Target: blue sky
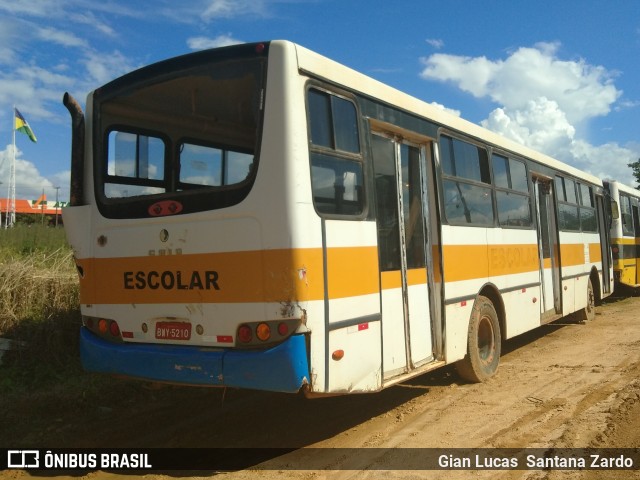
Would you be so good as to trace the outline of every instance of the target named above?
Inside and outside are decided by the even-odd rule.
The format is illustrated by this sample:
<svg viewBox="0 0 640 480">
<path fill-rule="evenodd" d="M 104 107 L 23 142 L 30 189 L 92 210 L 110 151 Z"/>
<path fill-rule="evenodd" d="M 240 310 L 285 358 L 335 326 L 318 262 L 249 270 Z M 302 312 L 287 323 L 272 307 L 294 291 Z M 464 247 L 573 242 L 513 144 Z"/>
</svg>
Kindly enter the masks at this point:
<svg viewBox="0 0 640 480">
<path fill-rule="evenodd" d="M 87 92 L 130 70 L 172 56 L 221 45 L 273 39 L 289 39 L 428 102 L 437 103 L 468 119 L 596 175 L 635 184 L 627 164 L 640 158 L 640 8 L 636 0 L 576 0 L 524 2 L 509 0 L 388 1 L 308 0 L 142 0 L 134 2 L 119 0 L 23 0 L 0 2 L 0 197 L 6 197 L 13 117 L 12 105 L 19 109 L 39 139 L 33 145 L 26 135 L 17 134 L 17 198 L 37 198 L 43 190 L 51 200 L 58 185 L 61 201 L 69 198 L 70 120 L 60 100 L 67 90 L 84 105 Z"/>
</svg>

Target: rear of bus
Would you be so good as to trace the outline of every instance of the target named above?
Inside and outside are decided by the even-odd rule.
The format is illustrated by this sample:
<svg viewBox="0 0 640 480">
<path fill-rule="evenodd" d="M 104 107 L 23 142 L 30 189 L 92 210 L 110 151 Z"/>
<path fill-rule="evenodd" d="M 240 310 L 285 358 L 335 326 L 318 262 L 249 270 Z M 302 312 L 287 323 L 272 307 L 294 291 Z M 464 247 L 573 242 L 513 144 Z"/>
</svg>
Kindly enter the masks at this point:
<svg viewBox="0 0 640 480">
<path fill-rule="evenodd" d="M 81 357 L 86 370 L 164 382 L 296 392 L 310 382 L 307 313 L 310 299 L 322 298 L 322 255 L 305 225 L 313 211 L 309 196 L 305 108 L 287 97 L 295 79 L 295 50 L 287 43 L 259 43 L 199 52 L 155 64 L 124 76 L 92 92 L 87 99 L 85 123 L 76 120 L 72 183 L 72 205 L 64 210 L 64 221 L 79 273 L 82 318 Z M 293 135 L 296 128 L 306 134 Z"/>
</svg>

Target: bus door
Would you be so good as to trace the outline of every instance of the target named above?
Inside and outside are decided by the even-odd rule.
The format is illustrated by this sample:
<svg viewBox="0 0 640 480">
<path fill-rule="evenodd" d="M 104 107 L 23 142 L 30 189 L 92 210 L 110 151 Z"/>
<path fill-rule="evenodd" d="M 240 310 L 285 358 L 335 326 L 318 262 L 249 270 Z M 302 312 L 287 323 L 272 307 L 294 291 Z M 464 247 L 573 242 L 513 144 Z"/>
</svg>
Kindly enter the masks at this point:
<svg viewBox="0 0 640 480">
<path fill-rule="evenodd" d="M 373 162 L 374 166 L 382 313 L 383 351 L 383 381 L 411 370 L 433 359 L 432 333 L 427 265 L 432 263 L 428 257 L 431 253 L 425 222 L 427 210 L 425 172 L 425 147 L 405 142 L 400 138 L 374 134 L 372 139 Z"/>
<path fill-rule="evenodd" d="M 562 312 L 561 276 L 559 240 L 552 181 L 548 179 L 534 176 L 535 203 L 536 209 L 541 289 L 540 314 L 543 322 L 549 321 Z"/>
<path fill-rule="evenodd" d="M 600 234 L 600 242 L 602 265 L 602 289 L 603 293 L 611 293 L 610 283 L 611 279 L 610 276 L 611 272 L 612 260 L 610 247 L 610 214 L 608 214 L 604 206 L 604 198 L 598 194 L 596 197 L 596 204 L 598 223 L 598 227 Z"/>
</svg>

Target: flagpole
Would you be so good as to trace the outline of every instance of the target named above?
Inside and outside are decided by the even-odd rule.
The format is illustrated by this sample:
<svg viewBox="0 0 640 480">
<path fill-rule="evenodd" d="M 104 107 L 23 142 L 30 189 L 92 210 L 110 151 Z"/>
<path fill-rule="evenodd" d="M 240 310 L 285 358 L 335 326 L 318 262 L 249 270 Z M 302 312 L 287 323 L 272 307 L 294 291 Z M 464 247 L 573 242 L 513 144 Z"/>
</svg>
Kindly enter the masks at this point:
<svg viewBox="0 0 640 480">
<path fill-rule="evenodd" d="M 10 163 L 9 166 L 9 182 L 7 182 L 7 192 L 5 210 L 5 222 L 4 227 L 8 229 L 9 206 L 10 184 Z M 13 117 L 14 113 L 12 112 L 11 122 L 12 138 L 12 145 L 15 146 L 15 134 L 13 134 L 13 129 L 15 121 Z M 10 160 L 11 163 L 11 159 Z"/>
<path fill-rule="evenodd" d="M 6 223 L 6 228 L 14 226 L 15 220 L 15 178 L 16 146 L 15 113 L 15 105 L 12 114 L 12 161 L 10 167 L 10 177 L 8 197 L 7 202 L 8 200 Z"/>
<path fill-rule="evenodd" d="M 15 163 L 15 150 L 16 146 L 15 127 L 15 105 L 12 111 L 11 121 L 12 139 L 12 155 L 10 160 L 9 171 L 9 180 L 7 188 L 6 210 L 5 215 L 5 228 L 9 228 L 10 224 L 11 202 L 11 198 L 12 186 L 14 181 Z"/>
</svg>

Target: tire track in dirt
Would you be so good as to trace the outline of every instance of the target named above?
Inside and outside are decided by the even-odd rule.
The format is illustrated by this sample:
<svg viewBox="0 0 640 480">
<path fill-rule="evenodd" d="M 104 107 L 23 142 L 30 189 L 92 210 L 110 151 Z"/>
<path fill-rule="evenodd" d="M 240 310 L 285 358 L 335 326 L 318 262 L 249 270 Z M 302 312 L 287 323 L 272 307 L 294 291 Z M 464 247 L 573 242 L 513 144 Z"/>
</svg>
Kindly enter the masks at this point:
<svg viewBox="0 0 640 480">
<path fill-rule="evenodd" d="M 632 312 L 640 303 L 637 299 L 627 299 L 613 305 L 618 308 L 603 307 L 594 323 L 544 326 L 541 332 L 524 339 L 522 348 L 517 346 L 504 356 L 502 365 L 496 377 L 481 385 L 458 384 L 454 379 L 447 385 L 430 385 L 428 380 L 418 381 L 416 386 L 425 388 L 425 393 L 386 413 L 370 420 L 364 428 L 337 436 L 317 445 L 329 447 L 436 448 L 466 447 L 531 448 L 609 446 L 608 439 L 618 427 L 621 417 L 611 420 L 622 405 L 632 404 L 626 410 L 636 409 L 636 380 L 640 373 L 640 324 Z M 534 479 L 543 478 L 593 478 L 593 472 L 581 472 L 493 471 L 461 472 L 460 478 Z M 380 467 L 385 465 L 384 454 L 374 456 L 363 454 L 366 463 Z M 379 471 L 366 469 L 357 475 L 339 478 L 379 478 Z M 442 478 L 442 472 L 420 472 L 419 478 Z M 637 472 L 615 472 L 614 478 L 634 478 Z M 391 479 L 401 473 L 417 479 L 416 472 L 398 472 L 388 475 Z M 615 401 L 629 389 L 622 403 Z M 321 478 L 331 478 L 331 472 L 323 472 Z M 634 434 L 640 438 L 637 428 Z"/>
</svg>

